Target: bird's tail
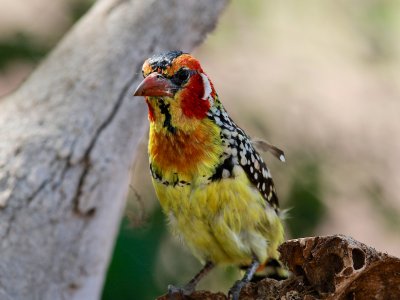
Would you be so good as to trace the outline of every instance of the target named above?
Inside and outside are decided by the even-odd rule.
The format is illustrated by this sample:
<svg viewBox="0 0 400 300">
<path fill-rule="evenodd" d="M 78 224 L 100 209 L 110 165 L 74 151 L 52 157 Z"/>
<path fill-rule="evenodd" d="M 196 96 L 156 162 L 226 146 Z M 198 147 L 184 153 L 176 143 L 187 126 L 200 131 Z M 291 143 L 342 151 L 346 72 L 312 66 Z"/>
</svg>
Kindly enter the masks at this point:
<svg viewBox="0 0 400 300">
<path fill-rule="evenodd" d="M 256 273 L 256 277 L 266 278 L 272 278 L 278 280 L 283 280 L 288 278 L 289 274 L 289 272 L 283 265 L 279 260 L 273 258 L 268 260 L 265 263 L 259 267 Z"/>
</svg>

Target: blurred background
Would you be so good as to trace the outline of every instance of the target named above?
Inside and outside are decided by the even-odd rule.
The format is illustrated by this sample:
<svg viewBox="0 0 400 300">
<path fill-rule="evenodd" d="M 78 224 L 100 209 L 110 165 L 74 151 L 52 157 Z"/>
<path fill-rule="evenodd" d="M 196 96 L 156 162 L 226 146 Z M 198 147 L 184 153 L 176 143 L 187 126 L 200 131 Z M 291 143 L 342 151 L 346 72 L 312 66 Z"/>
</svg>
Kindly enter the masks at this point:
<svg viewBox="0 0 400 300">
<path fill-rule="evenodd" d="M 400 133 L 400 2 L 395 0 L 327 0 L 281 1 L 233 0 L 224 13 L 215 32 L 194 52 L 213 81 L 222 101 L 234 120 L 252 136 L 264 138 L 286 151 L 287 163 L 281 163 L 268 154 L 264 156 L 274 176 L 282 208 L 291 208 L 286 225 L 288 238 L 342 233 L 390 254 L 400 257 Z M 132 171 L 132 179 L 125 217 L 122 223 L 103 293 L 103 299 L 151 299 L 165 292 L 168 284 L 183 284 L 199 270 L 200 264 L 175 240 L 170 237 L 151 185 L 147 162 L 146 143 L 144 139 L 140 156 Z M 29 0 L 0 0 L 0 96 L 10 93 L 22 82 L 64 34 L 92 5 L 93 0 Z M 225 292 L 238 276 L 235 269 L 222 267 L 213 272 L 199 287 Z"/>
</svg>

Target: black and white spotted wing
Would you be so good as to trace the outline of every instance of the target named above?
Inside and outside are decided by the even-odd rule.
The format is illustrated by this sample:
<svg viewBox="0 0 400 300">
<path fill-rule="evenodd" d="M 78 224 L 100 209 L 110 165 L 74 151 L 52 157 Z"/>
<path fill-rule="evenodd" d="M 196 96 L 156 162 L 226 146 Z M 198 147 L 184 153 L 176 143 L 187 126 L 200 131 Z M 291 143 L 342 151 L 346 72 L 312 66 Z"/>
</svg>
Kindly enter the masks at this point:
<svg viewBox="0 0 400 300">
<path fill-rule="evenodd" d="M 222 159 L 223 159 L 222 163 L 217 167 L 215 172 L 211 178 L 209 179 L 214 180 L 231 177 L 232 171 L 235 165 L 240 165 L 247 175 L 249 179 L 260 192 L 265 200 L 276 210 L 278 210 L 279 205 L 272 178 L 268 168 L 260 155 L 254 148 L 249 138 L 242 129 L 237 126 L 230 118 L 224 109 L 222 107 L 218 109 L 212 109 L 209 113 L 208 117 L 214 121 L 221 129 L 221 138 L 224 145 L 225 149 Z"/>
</svg>

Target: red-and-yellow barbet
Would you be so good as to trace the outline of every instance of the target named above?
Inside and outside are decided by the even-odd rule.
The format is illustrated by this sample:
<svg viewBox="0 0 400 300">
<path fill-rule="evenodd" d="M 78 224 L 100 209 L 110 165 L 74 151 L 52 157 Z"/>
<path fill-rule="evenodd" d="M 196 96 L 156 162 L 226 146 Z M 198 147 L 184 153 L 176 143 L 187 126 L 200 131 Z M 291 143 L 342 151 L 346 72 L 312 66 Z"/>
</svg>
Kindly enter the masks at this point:
<svg viewBox="0 0 400 300">
<path fill-rule="evenodd" d="M 280 263 L 277 248 L 284 240 L 284 232 L 279 211 L 278 200 L 271 175 L 261 156 L 255 149 L 268 150 L 280 159 L 284 160 L 283 152 L 269 143 L 262 141 L 252 142 L 247 134 L 233 122 L 219 100 L 213 85 L 198 61 L 191 55 L 178 51 L 171 51 L 151 57 L 145 61 L 142 70 L 144 78 L 135 92 L 134 96 L 145 96 L 149 114 L 150 128 L 148 149 L 151 175 L 157 196 L 166 215 L 173 233 L 179 236 L 196 256 L 204 263 L 204 268 L 190 281 L 183 288 L 169 287 L 169 293 L 191 294 L 200 279 L 216 265 L 235 265 L 246 269 L 245 276 L 230 289 L 230 294 L 234 299 L 238 299 L 241 288 L 256 275 L 268 271 L 279 277 L 284 277 L 287 273 Z"/>
</svg>

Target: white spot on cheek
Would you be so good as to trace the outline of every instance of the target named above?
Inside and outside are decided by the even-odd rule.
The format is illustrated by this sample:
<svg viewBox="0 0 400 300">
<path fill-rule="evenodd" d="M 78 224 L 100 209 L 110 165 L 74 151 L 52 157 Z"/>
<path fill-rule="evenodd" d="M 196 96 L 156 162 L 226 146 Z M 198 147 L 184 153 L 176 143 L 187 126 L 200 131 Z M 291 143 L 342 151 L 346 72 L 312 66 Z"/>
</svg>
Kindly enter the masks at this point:
<svg viewBox="0 0 400 300">
<path fill-rule="evenodd" d="M 212 90 L 210 82 L 208 78 L 205 74 L 201 73 L 200 72 L 201 78 L 202 76 L 204 90 L 204 94 L 202 98 L 202 100 L 212 100 L 211 94 L 212 92 Z"/>
</svg>

